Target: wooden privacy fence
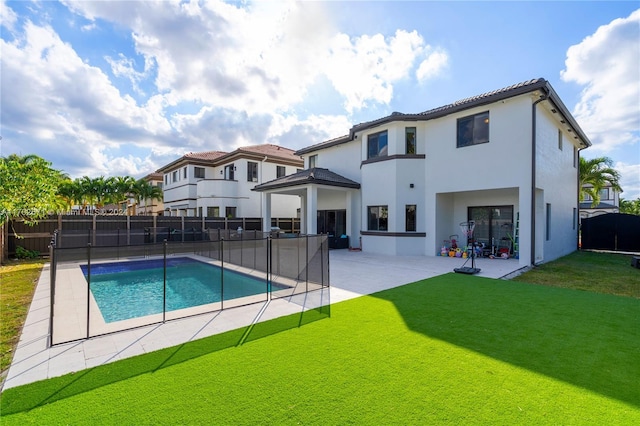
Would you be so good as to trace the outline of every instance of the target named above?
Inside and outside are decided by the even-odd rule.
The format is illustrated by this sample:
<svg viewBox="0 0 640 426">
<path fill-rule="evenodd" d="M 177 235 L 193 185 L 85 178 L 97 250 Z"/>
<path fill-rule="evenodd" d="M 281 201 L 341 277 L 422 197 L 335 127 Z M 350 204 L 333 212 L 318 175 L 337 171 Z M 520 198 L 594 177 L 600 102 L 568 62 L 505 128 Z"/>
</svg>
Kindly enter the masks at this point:
<svg viewBox="0 0 640 426">
<path fill-rule="evenodd" d="M 185 235 L 206 230 L 224 229 L 237 230 L 240 226 L 243 230 L 252 231 L 262 231 L 262 218 L 184 217 L 156 216 L 96 215 L 52 215 L 32 226 L 26 224 L 21 220 L 10 221 L 5 228 L 7 245 L 3 251 L 4 257 L 14 255 L 17 246 L 36 251 L 43 255 L 48 254 L 48 247 L 56 230 L 69 234 L 74 232 L 85 233 L 89 231 L 96 233 L 106 232 L 136 235 L 144 235 L 146 229 L 166 229 L 170 232 L 177 232 Z M 282 233 L 300 233 L 300 218 L 272 218 L 272 227 L 278 227 Z M 131 240 L 130 244 L 145 243 Z"/>
</svg>

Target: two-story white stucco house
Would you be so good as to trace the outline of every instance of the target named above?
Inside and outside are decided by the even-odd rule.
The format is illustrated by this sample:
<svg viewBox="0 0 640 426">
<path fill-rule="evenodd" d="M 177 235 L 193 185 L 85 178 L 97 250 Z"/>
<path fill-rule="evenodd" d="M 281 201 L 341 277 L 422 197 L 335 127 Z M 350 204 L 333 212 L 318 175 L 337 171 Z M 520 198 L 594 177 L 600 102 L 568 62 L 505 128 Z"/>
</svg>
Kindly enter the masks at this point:
<svg viewBox="0 0 640 426">
<path fill-rule="evenodd" d="M 510 237 L 518 244 L 509 248 L 523 266 L 549 261 L 574 251 L 578 242 L 578 173 L 579 151 L 591 145 L 589 140 L 546 79 L 536 79 L 473 97 L 417 114 L 394 113 L 386 117 L 353 126 L 348 135 L 307 147 L 296 152 L 304 158 L 306 170 L 262 184 L 253 189 L 264 193 L 263 221 L 268 224 L 273 213 L 273 196 L 287 194 L 301 198 L 301 231 L 309 233 L 325 232 L 349 236 L 351 247 L 359 247 L 364 251 L 393 255 L 438 255 L 443 242 L 455 234 L 465 244 L 459 223 L 471 220 L 476 222 L 474 237 L 485 244 L 485 249 L 495 250 Z"/>
<path fill-rule="evenodd" d="M 620 193 L 610 185 L 605 185 L 605 187 L 600 190 L 600 200 L 597 205 L 593 205 L 593 199 L 587 194 L 580 204 L 580 218 L 582 219 L 610 213 L 619 213 L 620 201 Z M 590 185 L 585 185 L 586 187 Z"/>
<path fill-rule="evenodd" d="M 166 216 L 198 216 L 234 218 L 239 217 L 262 217 L 262 195 L 251 190 L 260 183 L 295 173 L 303 167 L 303 160 L 290 149 L 272 144 L 265 144 L 238 148 L 230 153 L 215 151 L 188 153 L 158 170 L 163 176 L 164 207 Z M 292 197 L 280 196 L 272 200 L 274 217 L 297 217 L 300 200 Z"/>
</svg>

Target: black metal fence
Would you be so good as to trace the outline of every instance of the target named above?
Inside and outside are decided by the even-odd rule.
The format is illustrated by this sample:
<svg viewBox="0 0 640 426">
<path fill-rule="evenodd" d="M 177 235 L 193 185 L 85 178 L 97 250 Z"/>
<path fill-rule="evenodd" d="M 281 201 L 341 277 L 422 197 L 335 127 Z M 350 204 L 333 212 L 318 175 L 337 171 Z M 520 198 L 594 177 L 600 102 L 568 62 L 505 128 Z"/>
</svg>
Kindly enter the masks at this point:
<svg viewBox="0 0 640 426">
<path fill-rule="evenodd" d="M 618 213 L 611 213 L 587 218 L 581 219 L 581 247 L 584 249 L 592 249 L 631 252 L 640 252 L 640 216 Z"/>
<path fill-rule="evenodd" d="M 278 234 L 277 238 L 255 231 L 207 230 L 206 239 L 187 241 L 168 241 L 131 245 L 94 245 L 89 243 L 82 247 L 58 247 L 54 239 L 51 244 L 51 283 L 50 342 L 54 345 L 167 321 L 275 299 L 289 297 L 329 286 L 329 257 L 327 235 Z M 110 240 L 95 238 L 104 243 Z"/>
</svg>

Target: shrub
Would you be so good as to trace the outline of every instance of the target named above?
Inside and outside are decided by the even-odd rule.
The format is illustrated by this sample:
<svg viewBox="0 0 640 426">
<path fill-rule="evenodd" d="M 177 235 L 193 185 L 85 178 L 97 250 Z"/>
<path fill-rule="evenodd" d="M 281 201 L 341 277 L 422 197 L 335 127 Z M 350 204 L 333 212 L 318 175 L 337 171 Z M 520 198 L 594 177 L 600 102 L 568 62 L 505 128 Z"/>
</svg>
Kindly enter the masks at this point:
<svg viewBox="0 0 640 426">
<path fill-rule="evenodd" d="M 16 254 L 16 258 L 21 259 L 34 259 L 38 257 L 40 253 L 38 251 L 34 250 L 29 250 L 24 248 L 20 246 L 17 246 L 15 256 Z"/>
</svg>

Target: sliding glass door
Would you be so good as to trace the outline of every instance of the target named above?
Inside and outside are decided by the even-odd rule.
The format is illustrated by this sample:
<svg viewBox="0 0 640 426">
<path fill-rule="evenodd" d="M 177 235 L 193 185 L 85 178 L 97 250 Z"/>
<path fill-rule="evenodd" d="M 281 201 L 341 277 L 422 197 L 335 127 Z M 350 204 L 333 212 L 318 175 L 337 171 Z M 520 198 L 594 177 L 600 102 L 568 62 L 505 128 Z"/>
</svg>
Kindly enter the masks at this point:
<svg viewBox="0 0 640 426">
<path fill-rule="evenodd" d="M 513 235 L 513 205 L 509 206 L 494 206 L 472 207 L 468 207 L 468 219 L 476 222 L 474 233 L 474 239 L 485 246 L 484 253 L 497 254 L 500 248 L 508 247 L 510 252 L 514 249 L 510 245 L 509 237 Z"/>
</svg>

